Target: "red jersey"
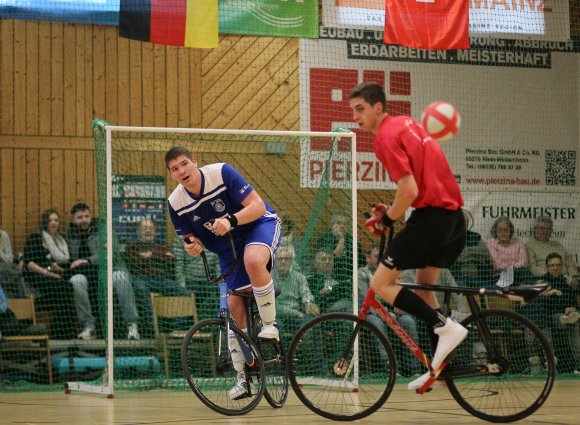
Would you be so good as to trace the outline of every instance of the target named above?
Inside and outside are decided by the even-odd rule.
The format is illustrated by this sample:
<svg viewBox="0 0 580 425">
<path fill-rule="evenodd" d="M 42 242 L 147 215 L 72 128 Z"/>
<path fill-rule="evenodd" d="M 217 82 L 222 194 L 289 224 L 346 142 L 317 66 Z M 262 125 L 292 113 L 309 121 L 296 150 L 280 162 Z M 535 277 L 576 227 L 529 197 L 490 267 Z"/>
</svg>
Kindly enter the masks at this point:
<svg viewBox="0 0 580 425">
<path fill-rule="evenodd" d="M 406 174 L 412 174 L 418 186 L 418 195 L 412 205 L 414 208 L 435 207 L 451 210 L 456 210 L 465 205 L 456 179 L 439 144 L 431 138 L 417 121 L 407 116 L 387 116 L 382 122 L 374 140 L 374 147 L 376 156 L 386 168 L 392 181 L 396 182 Z"/>
</svg>

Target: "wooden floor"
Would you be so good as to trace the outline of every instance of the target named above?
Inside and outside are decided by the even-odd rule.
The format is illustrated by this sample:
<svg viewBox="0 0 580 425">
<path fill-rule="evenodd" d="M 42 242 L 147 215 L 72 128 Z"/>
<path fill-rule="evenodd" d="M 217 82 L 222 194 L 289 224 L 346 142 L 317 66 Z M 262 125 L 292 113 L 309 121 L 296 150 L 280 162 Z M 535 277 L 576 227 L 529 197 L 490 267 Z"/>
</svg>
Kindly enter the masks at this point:
<svg viewBox="0 0 580 425">
<path fill-rule="evenodd" d="M 314 414 L 301 404 L 292 391 L 285 408 L 274 410 L 264 401 L 251 413 L 238 417 L 226 417 L 213 412 L 200 403 L 193 393 L 184 391 L 179 392 L 159 390 L 146 392 L 116 392 L 114 399 L 108 399 L 101 395 L 75 392 L 69 395 L 57 392 L 0 394 L 0 424 L 7 425 L 12 424 L 123 425 L 180 425 L 200 423 L 225 424 L 256 424 L 299 425 L 325 423 L 329 421 Z M 403 385 L 398 385 L 384 408 L 362 421 L 365 425 L 404 424 L 443 424 L 448 425 L 479 424 L 486 423 L 472 417 L 458 406 L 445 388 L 421 396 L 407 391 Z M 578 424 L 580 416 L 580 381 L 557 381 L 553 391 L 545 405 L 532 416 L 517 424 Z"/>
</svg>

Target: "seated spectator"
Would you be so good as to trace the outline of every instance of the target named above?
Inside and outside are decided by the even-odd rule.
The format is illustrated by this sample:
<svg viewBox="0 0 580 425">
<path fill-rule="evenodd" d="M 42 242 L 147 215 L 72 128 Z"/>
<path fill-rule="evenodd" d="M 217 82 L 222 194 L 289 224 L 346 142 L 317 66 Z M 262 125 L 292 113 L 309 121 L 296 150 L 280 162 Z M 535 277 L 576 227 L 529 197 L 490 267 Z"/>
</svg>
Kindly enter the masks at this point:
<svg viewBox="0 0 580 425">
<path fill-rule="evenodd" d="M 374 246 L 366 253 L 366 265 L 358 269 L 358 288 L 359 310 L 370 287 L 370 282 L 372 277 L 378 266 L 379 256 L 379 246 Z M 405 347 L 401 344 L 399 339 L 395 337 L 390 339 L 391 343 L 399 344 L 395 351 L 397 355 L 397 361 L 400 366 L 400 371 L 403 376 L 411 376 L 416 374 L 422 369 L 419 361 L 415 356 L 410 354 Z M 412 315 L 395 308 L 393 309 L 387 307 L 391 316 L 396 319 L 412 338 L 418 342 L 419 335 L 418 334 L 415 319 Z M 390 329 L 372 308 L 366 319 L 387 335 Z M 387 355 L 382 344 L 378 344 L 379 354 L 383 360 L 387 360 Z"/>
<path fill-rule="evenodd" d="M 24 253 L 25 275 L 25 280 L 29 282 L 38 297 L 36 305 L 39 311 L 47 311 L 51 315 L 50 334 L 52 338 L 70 338 L 72 331 L 71 323 L 75 323 L 68 317 L 71 310 L 72 299 L 74 296 L 74 307 L 77 312 L 77 317 L 82 317 L 80 311 L 87 308 L 83 303 L 86 299 L 88 288 L 88 281 L 84 275 L 76 274 L 70 267 L 70 255 L 65 238 L 59 233 L 60 219 L 58 212 L 52 208 L 41 213 L 40 232 L 31 234 L 26 240 Z M 89 337 L 94 336 L 91 332 Z"/>
<path fill-rule="evenodd" d="M 66 235 L 72 262 L 71 267 L 86 276 L 90 286 L 95 290 L 98 283 L 98 271 L 99 251 L 97 222 L 93 220 L 89 206 L 83 203 L 76 203 L 71 210 L 72 221 Z M 117 253 L 113 255 L 113 288 L 118 298 L 122 316 L 127 326 L 127 339 L 139 339 L 138 322 L 139 318 L 136 306 L 134 293 L 129 274 L 118 249 L 120 244 L 113 241 L 113 251 Z M 90 300 L 87 293 L 87 298 L 83 302 L 85 308 L 81 313 L 83 317 L 79 317 L 79 322 L 87 324 L 80 338 L 89 338 L 95 327 L 95 319 L 92 313 Z"/>
<path fill-rule="evenodd" d="M 203 319 L 216 317 L 216 313 L 219 305 L 219 290 L 218 286 L 209 284 L 206 275 L 202 258 L 201 256 L 192 256 L 186 253 L 182 239 L 176 236 L 172 250 L 175 257 L 175 280 L 181 287 L 186 289 L 195 293 L 197 307 L 199 319 Z M 210 272 L 213 277 L 219 276 L 221 272 L 219 265 L 219 260 L 217 255 L 209 250 L 205 250 Z"/>
<path fill-rule="evenodd" d="M 19 298 L 28 296 L 32 294 L 32 290 L 24 280 L 23 273 L 23 262 L 21 255 L 17 257 L 14 255 L 10 238 L 6 231 L 0 229 L 0 283 L 7 297 L 14 298 Z"/>
<path fill-rule="evenodd" d="M 523 306 L 522 311 L 541 328 L 553 347 L 557 348 L 561 346 L 555 339 L 557 331 L 562 331 L 566 336 L 567 342 L 573 357 L 574 365 L 570 370 L 580 371 L 580 323 L 578 319 L 580 307 L 577 301 L 580 290 L 572 288 L 569 284 L 570 277 L 563 274 L 563 259 L 559 253 L 549 253 L 545 261 L 547 273 L 540 278 L 550 285 L 550 289 L 532 302 Z"/>
<path fill-rule="evenodd" d="M 314 295 L 314 299 L 319 308 L 322 313 L 337 311 L 343 311 L 352 312 L 352 283 L 344 281 L 340 282 L 333 277 L 334 264 L 335 258 L 332 251 L 328 248 L 321 247 L 315 254 L 314 259 L 314 275 L 308 279 L 309 286 Z"/>
<path fill-rule="evenodd" d="M 278 320 L 282 325 L 282 329 L 286 332 L 294 333 L 304 324 L 320 313 L 318 306 L 314 302 L 314 298 L 310 290 L 306 277 L 294 267 L 294 262 L 295 254 L 293 246 L 281 246 L 276 253 L 275 262 L 275 268 L 272 273 L 273 282 L 281 291 L 276 303 Z"/>
<path fill-rule="evenodd" d="M 553 222 L 551 218 L 546 216 L 542 216 L 537 218 L 533 231 L 533 239 L 527 242 L 525 246 L 527 251 L 529 266 L 533 275 L 537 277 L 545 275 L 548 271 L 546 268 L 546 259 L 549 253 L 557 253 L 561 256 L 563 263 L 563 274 L 571 277 L 570 285 L 574 288 L 579 288 L 579 273 L 578 268 L 569 252 L 559 242 L 550 240 L 553 227 Z"/>
<path fill-rule="evenodd" d="M 127 244 L 125 249 L 130 273 L 133 277 L 133 284 L 139 305 L 144 307 L 148 329 L 148 333 L 151 333 L 152 317 L 152 309 L 150 297 L 151 292 L 165 295 L 188 296 L 190 292 L 169 278 L 173 276 L 172 268 L 174 264 L 174 255 L 167 247 L 156 242 L 156 225 L 151 219 L 145 218 L 139 222 L 137 229 L 138 240 Z"/>
<path fill-rule="evenodd" d="M 277 320 L 281 330 L 281 335 L 293 335 L 305 324 L 321 313 L 315 302 L 306 278 L 298 269 L 294 263 L 295 255 L 294 247 L 290 245 L 280 245 L 275 257 L 275 267 L 272 273 L 273 282 L 280 290 L 280 294 L 276 299 Z M 319 372 L 324 370 L 323 357 L 323 337 L 319 327 L 315 327 L 302 342 L 305 350 L 312 359 L 309 370 Z"/>
<path fill-rule="evenodd" d="M 495 270 L 492 264 L 490 253 L 486 244 L 482 239 L 480 234 L 471 230 L 473 223 L 472 215 L 465 211 L 464 212 L 466 227 L 466 243 L 463 250 L 453 266 L 450 269 L 454 279 L 460 286 L 477 287 L 489 287 L 494 286 L 498 279 L 499 275 Z"/>
<path fill-rule="evenodd" d="M 514 236 L 515 229 L 513 224 L 509 218 L 505 217 L 500 217 L 494 223 L 491 229 L 492 238 L 488 239 L 486 243 L 489 250 L 494 268 L 501 273 L 496 285 L 505 286 L 527 284 L 531 284 L 537 280 L 533 276 L 528 267 L 528 261 L 526 249 L 522 241 L 518 238 Z"/>
<path fill-rule="evenodd" d="M 327 249 L 331 251 L 334 256 L 334 261 L 332 277 L 339 282 L 352 282 L 353 262 L 353 251 L 354 241 L 350 232 L 351 224 L 350 215 L 343 211 L 337 211 L 332 216 L 330 226 L 328 230 L 316 243 L 316 249 Z M 358 242 L 356 245 L 358 252 L 358 267 L 365 267 L 364 254 L 361 246 Z"/>
</svg>

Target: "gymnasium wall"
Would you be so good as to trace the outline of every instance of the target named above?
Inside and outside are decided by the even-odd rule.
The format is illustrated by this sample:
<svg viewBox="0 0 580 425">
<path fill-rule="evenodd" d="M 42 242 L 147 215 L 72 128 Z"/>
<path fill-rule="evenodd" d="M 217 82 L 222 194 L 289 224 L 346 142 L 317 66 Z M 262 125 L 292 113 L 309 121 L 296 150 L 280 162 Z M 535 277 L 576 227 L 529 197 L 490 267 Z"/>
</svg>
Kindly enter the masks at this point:
<svg viewBox="0 0 580 425">
<path fill-rule="evenodd" d="M 222 35 L 219 48 L 208 51 L 150 44 L 119 38 L 117 27 L 31 21 L 0 20 L 0 191 L 1 195 L 0 224 L 12 237 L 16 250 L 22 250 L 27 233 L 37 230 L 39 213 L 52 206 L 61 211 L 61 220 L 68 224 L 68 211 L 74 203 L 84 201 L 95 209 L 97 197 L 91 122 L 94 118 L 104 119 L 112 124 L 142 126 L 239 128 L 299 130 L 298 39 Z M 161 161 L 155 174 L 166 175 Z"/>
</svg>

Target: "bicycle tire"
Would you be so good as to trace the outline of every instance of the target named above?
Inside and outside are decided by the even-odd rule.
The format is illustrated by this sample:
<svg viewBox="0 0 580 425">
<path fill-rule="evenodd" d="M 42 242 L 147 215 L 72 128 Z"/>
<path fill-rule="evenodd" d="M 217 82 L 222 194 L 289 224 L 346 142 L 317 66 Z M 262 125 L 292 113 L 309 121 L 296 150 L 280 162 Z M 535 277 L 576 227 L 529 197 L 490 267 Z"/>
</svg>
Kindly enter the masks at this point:
<svg viewBox="0 0 580 425">
<path fill-rule="evenodd" d="M 182 366 L 184 375 L 190 387 L 194 393 L 206 406 L 223 415 L 232 416 L 242 415 L 251 411 L 258 405 L 264 393 L 265 385 L 265 377 L 264 364 L 258 348 L 254 342 L 234 324 L 230 323 L 229 328 L 235 333 L 239 340 L 243 341 L 250 349 L 255 359 L 255 363 L 251 368 L 246 365 L 244 372 L 252 390 L 251 396 L 237 400 L 231 400 L 227 392 L 237 384 L 237 372 L 234 368 L 228 349 L 228 339 L 225 319 L 216 318 L 199 321 L 191 327 L 185 336 L 182 347 Z"/>
<path fill-rule="evenodd" d="M 556 370 L 553 349 L 539 328 L 527 318 L 513 311 L 491 309 L 479 313 L 490 332 L 492 347 L 485 347 L 481 331 L 471 315 L 461 323 L 471 331 L 466 340 L 456 349 L 455 356 L 450 365 L 446 380 L 449 390 L 454 398 L 466 411 L 479 418 L 491 422 L 506 423 L 520 420 L 530 415 L 540 408 L 550 394 L 554 382 Z M 453 376 L 453 370 L 479 365 L 486 371 L 458 376 Z M 494 349 L 499 354 L 493 355 Z"/>
<path fill-rule="evenodd" d="M 253 322 L 253 331 L 256 339 L 256 343 L 260 351 L 264 364 L 266 387 L 265 385 L 264 397 L 272 408 L 279 408 L 283 407 L 287 399 L 288 393 L 288 376 L 286 370 L 286 361 L 285 352 L 281 334 L 279 341 L 260 340 L 257 336 L 262 326 L 262 323 L 259 314 L 255 314 Z"/>
<path fill-rule="evenodd" d="M 375 326 L 367 321 L 360 321 L 357 316 L 345 313 L 328 313 L 314 319 L 302 327 L 293 338 L 289 347 L 287 357 L 287 366 L 289 381 L 297 396 L 305 406 L 315 413 L 328 419 L 345 421 L 358 420 L 371 414 L 383 405 L 393 390 L 396 376 L 396 362 L 393 350 L 385 335 Z M 358 353 L 351 347 L 347 361 L 342 364 L 337 363 L 342 357 L 357 323 L 361 323 L 358 334 Z M 355 366 L 359 359 L 358 376 Z"/>
<path fill-rule="evenodd" d="M 289 385 L 288 382 L 288 376 L 286 372 L 286 360 L 282 340 L 273 342 L 262 342 L 259 344 L 260 350 L 264 363 L 266 385 L 265 386 L 264 397 L 272 408 L 280 408 L 284 406 L 287 398 Z"/>
</svg>

